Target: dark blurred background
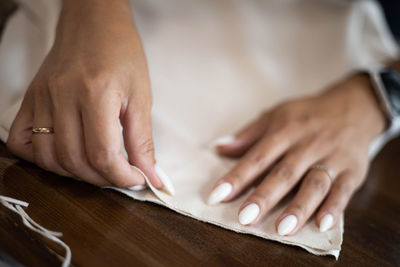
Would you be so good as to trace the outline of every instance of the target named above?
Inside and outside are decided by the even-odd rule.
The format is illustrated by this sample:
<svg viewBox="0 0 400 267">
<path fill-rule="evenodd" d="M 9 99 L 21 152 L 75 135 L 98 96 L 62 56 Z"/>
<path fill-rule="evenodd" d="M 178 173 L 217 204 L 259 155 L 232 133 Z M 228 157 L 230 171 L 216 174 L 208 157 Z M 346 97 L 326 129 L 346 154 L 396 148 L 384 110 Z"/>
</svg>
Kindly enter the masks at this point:
<svg viewBox="0 0 400 267">
<path fill-rule="evenodd" d="M 398 0 L 378 0 L 381 4 L 388 22 L 390 28 L 397 40 L 400 40 L 400 1 Z"/>
</svg>

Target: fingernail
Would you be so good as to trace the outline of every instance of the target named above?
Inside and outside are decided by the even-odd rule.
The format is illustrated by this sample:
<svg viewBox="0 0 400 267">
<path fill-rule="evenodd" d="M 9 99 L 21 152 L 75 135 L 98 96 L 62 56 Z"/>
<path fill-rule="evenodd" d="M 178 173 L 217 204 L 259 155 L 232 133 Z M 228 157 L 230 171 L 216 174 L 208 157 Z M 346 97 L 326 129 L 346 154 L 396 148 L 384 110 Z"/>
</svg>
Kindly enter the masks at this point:
<svg viewBox="0 0 400 267">
<path fill-rule="evenodd" d="M 155 169 L 156 174 L 157 174 L 164 186 L 163 189 L 164 191 L 172 196 L 176 195 L 175 194 L 175 190 L 173 185 L 170 179 L 166 173 L 156 164 L 154 167 Z"/>
<path fill-rule="evenodd" d="M 129 189 L 133 191 L 139 191 L 143 190 L 148 186 L 144 185 L 136 185 L 129 188 Z"/>
<path fill-rule="evenodd" d="M 320 222 L 320 232 L 325 232 L 332 227 L 334 219 L 332 215 L 328 213 L 329 214 L 324 215 L 324 216 Z"/>
<path fill-rule="evenodd" d="M 221 137 L 216 140 L 215 139 L 214 145 L 217 146 L 222 146 L 231 144 L 235 139 L 235 137 L 233 136 L 223 136 L 225 137 Z"/>
<path fill-rule="evenodd" d="M 243 225 L 247 225 L 251 223 L 258 217 L 260 210 L 259 206 L 256 204 L 254 203 L 252 203 L 248 205 L 239 213 L 239 222 Z"/>
<path fill-rule="evenodd" d="M 278 228 L 278 233 L 283 236 L 284 235 L 286 235 L 293 231 L 293 230 L 296 226 L 298 221 L 297 217 L 294 215 L 289 215 L 286 217 L 279 223 Z"/>
<path fill-rule="evenodd" d="M 227 197 L 232 191 L 232 185 L 229 183 L 225 182 L 217 186 L 211 193 L 208 199 L 208 204 L 210 205 L 214 205 L 219 203 Z"/>
</svg>

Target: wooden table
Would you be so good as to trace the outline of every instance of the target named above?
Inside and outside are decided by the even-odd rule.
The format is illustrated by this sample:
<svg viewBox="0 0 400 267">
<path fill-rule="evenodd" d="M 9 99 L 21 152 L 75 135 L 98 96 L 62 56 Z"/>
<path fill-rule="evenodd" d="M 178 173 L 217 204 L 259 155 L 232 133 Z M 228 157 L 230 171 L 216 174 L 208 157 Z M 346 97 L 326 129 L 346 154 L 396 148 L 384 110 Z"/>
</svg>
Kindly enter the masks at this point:
<svg viewBox="0 0 400 267">
<path fill-rule="evenodd" d="M 26 210 L 32 218 L 45 227 L 62 232 L 64 241 L 72 248 L 72 264 L 78 266 L 129 266 L 133 265 L 162 266 L 236 266 L 247 265 L 251 266 L 282 265 L 311 266 L 309 265 L 382 266 L 400 265 L 400 138 L 389 143 L 373 162 L 367 182 L 353 198 L 345 214 L 345 230 L 342 251 L 338 262 L 332 257 L 315 256 L 302 249 L 255 237 L 236 233 L 183 216 L 158 205 L 136 201 L 114 191 L 101 189 L 91 185 L 58 176 L 40 169 L 32 164 L 18 160 L 6 151 L 4 144 L 0 144 L 0 194 L 5 195 L 29 202 L 31 206 Z M 21 263 L 31 266 L 56 265 L 60 262 L 54 252 L 63 254 L 63 250 L 57 245 L 42 238 L 25 227 L 19 217 L 0 205 L 0 251 L 4 252 Z"/>
</svg>

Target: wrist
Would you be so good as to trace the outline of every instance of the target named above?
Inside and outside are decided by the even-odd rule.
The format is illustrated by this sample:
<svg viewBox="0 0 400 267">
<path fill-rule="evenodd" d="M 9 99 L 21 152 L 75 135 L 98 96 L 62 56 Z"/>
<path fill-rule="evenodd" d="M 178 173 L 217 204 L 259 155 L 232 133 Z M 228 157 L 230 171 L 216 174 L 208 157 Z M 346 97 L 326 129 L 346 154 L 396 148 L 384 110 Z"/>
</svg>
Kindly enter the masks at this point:
<svg viewBox="0 0 400 267">
<path fill-rule="evenodd" d="M 56 34 L 56 42 L 60 43 L 65 41 L 74 43 L 81 38 L 87 38 L 94 34 L 97 35 L 105 35 L 109 31 L 121 31 L 121 28 L 128 24 L 132 29 L 134 25 L 132 15 L 129 4 L 126 0 L 114 0 L 111 5 L 110 2 L 102 0 L 65 0 L 63 3 L 63 7 L 61 12 Z"/>
<path fill-rule="evenodd" d="M 375 137 L 380 134 L 385 130 L 387 121 L 384 113 L 377 98 L 370 80 L 370 78 L 367 74 L 363 73 L 358 73 L 350 76 L 346 82 L 348 86 L 345 86 L 349 93 L 349 98 L 352 104 L 359 107 L 360 111 L 360 116 L 364 117 L 359 119 L 366 120 L 368 128 L 371 130 L 372 137 Z"/>
</svg>

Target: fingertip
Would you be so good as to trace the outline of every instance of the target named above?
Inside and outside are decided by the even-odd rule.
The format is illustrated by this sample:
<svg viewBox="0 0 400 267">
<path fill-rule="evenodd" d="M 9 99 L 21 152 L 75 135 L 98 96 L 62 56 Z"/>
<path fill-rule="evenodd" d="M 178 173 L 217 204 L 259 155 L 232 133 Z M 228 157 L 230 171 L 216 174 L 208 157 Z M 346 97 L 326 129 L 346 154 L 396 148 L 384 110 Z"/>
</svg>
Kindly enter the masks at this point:
<svg viewBox="0 0 400 267">
<path fill-rule="evenodd" d="M 297 216 L 293 214 L 288 214 L 281 218 L 283 215 L 278 219 L 276 223 L 277 225 L 277 233 L 282 236 L 288 236 L 296 234 L 298 226 L 299 220 Z"/>
<path fill-rule="evenodd" d="M 216 205 L 226 200 L 232 192 L 233 188 L 232 184 L 226 181 L 221 180 L 215 184 L 212 191 L 211 192 L 208 197 L 207 202 L 208 205 Z"/>
<path fill-rule="evenodd" d="M 154 167 L 153 163 L 147 163 L 149 162 L 143 163 L 143 162 L 137 166 L 140 166 L 140 168 L 136 166 L 133 167 L 140 172 L 145 179 L 144 183 L 148 182 L 145 180 L 147 179 L 151 184 L 151 185 L 158 189 L 162 189 L 164 185 L 163 184 L 162 180 L 160 179 L 155 167 Z"/>
<path fill-rule="evenodd" d="M 230 156 L 235 150 L 235 143 L 236 139 L 235 136 L 223 136 L 214 141 L 212 146 L 217 153 L 224 156 Z"/>
<path fill-rule="evenodd" d="M 144 172 L 143 170 L 137 167 L 132 165 L 134 168 L 142 174 L 142 176 L 150 182 L 152 186 L 159 190 L 163 190 L 167 193 L 171 195 L 171 196 L 175 194 L 175 190 L 170 179 L 162 169 L 156 164 L 152 166 L 147 168 L 143 168 Z"/>
<path fill-rule="evenodd" d="M 154 174 L 156 175 L 152 175 L 151 178 L 149 178 L 150 181 L 153 186 L 158 189 L 162 189 L 164 186 L 163 182 L 160 180 L 162 179 L 160 179 L 158 174 Z"/>
<path fill-rule="evenodd" d="M 146 173 L 148 173 L 148 176 L 147 176 L 149 180 L 152 185 L 153 186 L 157 189 L 161 189 L 165 186 L 164 185 L 161 179 L 156 167 L 158 165 L 150 165 L 152 166 L 148 168 Z"/>
<path fill-rule="evenodd" d="M 260 213 L 261 209 L 259 204 L 257 203 L 249 203 L 247 204 L 242 206 L 239 211 L 238 215 L 238 219 L 241 224 L 244 225 L 250 226 L 256 224 L 260 215 Z"/>
<path fill-rule="evenodd" d="M 154 167 L 154 169 L 160 182 L 162 183 L 162 188 L 164 191 L 172 196 L 176 195 L 175 194 L 175 189 L 170 178 L 169 177 L 159 166 L 160 165 L 155 164 Z"/>
<path fill-rule="evenodd" d="M 248 148 L 248 146 L 236 136 L 227 136 L 219 138 L 214 142 L 213 146 L 216 152 L 221 155 L 223 156 L 232 157 L 239 157 L 243 155 L 246 151 Z"/>
<path fill-rule="evenodd" d="M 317 218 L 317 222 L 316 222 L 320 232 L 322 233 L 327 231 L 332 228 L 335 223 L 335 218 L 333 214 L 328 212 L 326 212 L 322 214 L 319 214 Z"/>
<path fill-rule="evenodd" d="M 136 185 L 129 188 L 130 190 L 135 191 L 141 191 L 147 188 L 148 187 L 144 184 L 142 185 Z"/>
<path fill-rule="evenodd" d="M 217 147 L 221 147 L 228 146 L 235 142 L 235 136 L 230 135 L 228 136 L 224 136 L 219 138 L 214 141 L 214 146 Z"/>
</svg>

